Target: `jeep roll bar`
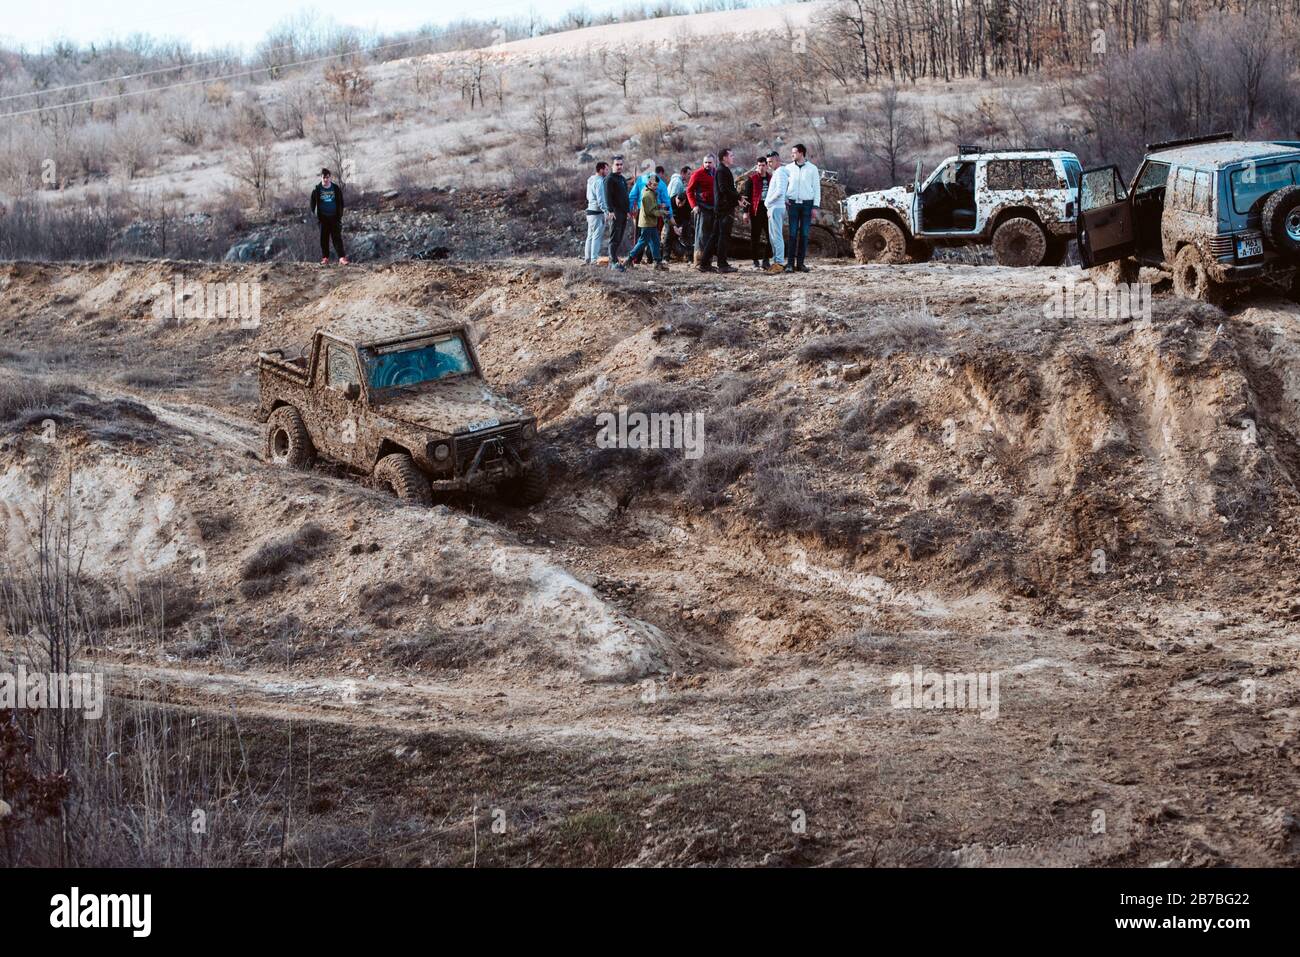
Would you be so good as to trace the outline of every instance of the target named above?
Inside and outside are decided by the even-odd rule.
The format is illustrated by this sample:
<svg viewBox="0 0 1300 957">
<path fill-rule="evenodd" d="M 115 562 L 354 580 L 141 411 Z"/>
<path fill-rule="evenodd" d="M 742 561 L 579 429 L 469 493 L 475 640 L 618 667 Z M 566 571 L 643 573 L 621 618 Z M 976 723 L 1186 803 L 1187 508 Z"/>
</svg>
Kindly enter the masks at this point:
<svg viewBox="0 0 1300 957">
<path fill-rule="evenodd" d="M 1180 146 L 1223 141 L 1235 139 L 1236 134 L 1230 130 L 1217 133 L 1201 136 L 1170 140 L 1161 142 L 1146 144 L 1146 152 L 1155 152 Z"/>
</svg>

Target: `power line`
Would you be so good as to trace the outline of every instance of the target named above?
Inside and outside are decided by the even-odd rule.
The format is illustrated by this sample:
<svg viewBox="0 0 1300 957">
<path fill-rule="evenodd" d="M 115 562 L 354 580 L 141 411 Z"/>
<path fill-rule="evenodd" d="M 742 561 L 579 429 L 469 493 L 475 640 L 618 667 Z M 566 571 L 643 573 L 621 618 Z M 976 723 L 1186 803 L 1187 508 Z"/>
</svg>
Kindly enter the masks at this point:
<svg viewBox="0 0 1300 957">
<path fill-rule="evenodd" d="M 220 63 L 234 58 L 228 55 L 214 57 L 208 60 L 196 60 L 190 64 L 176 64 L 172 66 L 162 66 L 154 70 L 146 70 L 142 73 L 129 73 L 116 77 L 106 77 L 102 79 L 89 79 L 80 83 L 51 87 L 46 90 L 31 90 L 17 94 L 0 95 L 0 103 L 10 100 L 19 100 L 35 96 L 46 96 L 90 86 L 99 86 L 105 83 L 120 83 L 132 79 L 142 79 L 146 77 L 155 77 L 161 73 L 171 73 L 175 70 L 186 70 Z M 461 26 L 459 30 L 441 30 L 438 34 L 419 39 L 444 39 L 477 34 L 481 31 Z M 477 4 L 474 12 L 479 13 L 510 6 L 510 0 L 498 0 L 497 3 Z M 294 48 L 294 44 L 288 43 L 281 47 L 273 47 L 262 53 L 276 53 Z M 480 29 L 491 30 L 494 22 L 485 22 Z M 0 117 L 18 115 L 11 113 L 0 113 Z M 155 90 L 164 90 L 169 87 L 151 87 Z M 403 40 L 399 43 L 412 43 L 416 40 Z M 221 78 L 213 77 L 213 83 Z"/>
<path fill-rule="evenodd" d="M 161 68 L 137 73 L 81 82 L 64 86 L 0 96 L 0 102 L 28 97 L 41 96 L 95 85 L 112 83 L 147 77 L 163 73 L 209 65 L 229 60 L 235 57 L 229 55 Z M 292 49 L 292 44 L 272 49 L 265 52 L 277 52 L 281 50 Z"/>
<path fill-rule="evenodd" d="M 248 77 L 277 70 L 312 64 L 354 55 L 358 52 L 373 53 L 377 51 L 420 42 L 427 42 L 438 38 L 426 36 L 375 46 L 366 51 L 351 51 L 221 75 L 185 81 L 142 89 L 101 96 L 65 103 L 61 103 L 0 114 L 0 119 L 12 118 L 40 113 L 55 109 L 86 105 L 118 99 L 155 93 L 186 87 Z"/>
</svg>

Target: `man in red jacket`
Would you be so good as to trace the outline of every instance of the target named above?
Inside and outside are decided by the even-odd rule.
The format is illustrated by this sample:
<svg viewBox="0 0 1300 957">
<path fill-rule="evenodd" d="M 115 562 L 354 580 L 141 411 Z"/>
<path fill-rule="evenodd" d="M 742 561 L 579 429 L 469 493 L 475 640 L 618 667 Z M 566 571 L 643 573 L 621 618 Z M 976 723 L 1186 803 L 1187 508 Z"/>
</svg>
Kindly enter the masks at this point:
<svg viewBox="0 0 1300 957">
<path fill-rule="evenodd" d="M 745 202 L 743 215 L 750 225 L 750 244 L 754 269 L 766 271 L 770 268 L 771 248 L 768 232 L 768 219 L 765 201 L 767 188 L 771 178 L 766 156 L 761 155 L 757 158 L 754 170 L 749 174 L 744 195 Z"/>
<path fill-rule="evenodd" d="M 702 272 L 715 272 L 711 262 L 717 249 L 717 216 L 716 157 L 710 152 L 703 157 L 702 166 L 692 174 L 687 185 L 687 199 L 693 211 L 696 242 L 695 250 L 698 269 Z"/>
</svg>

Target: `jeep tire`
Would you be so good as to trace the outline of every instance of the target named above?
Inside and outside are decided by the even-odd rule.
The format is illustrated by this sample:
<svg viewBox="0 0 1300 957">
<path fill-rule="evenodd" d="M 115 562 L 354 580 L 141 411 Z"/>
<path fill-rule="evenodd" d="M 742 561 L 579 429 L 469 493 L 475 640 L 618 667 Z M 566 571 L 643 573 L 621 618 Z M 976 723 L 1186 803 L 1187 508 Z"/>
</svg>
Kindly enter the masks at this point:
<svg viewBox="0 0 1300 957">
<path fill-rule="evenodd" d="M 1138 281 L 1140 269 L 1139 263 L 1131 257 L 1124 257 L 1117 260 L 1091 267 L 1085 271 L 1087 276 L 1099 285 L 1111 286 L 1132 284 Z"/>
<path fill-rule="evenodd" d="M 1300 186 L 1288 186 L 1273 192 L 1264 203 L 1261 215 L 1261 224 L 1268 241 L 1278 253 L 1294 260 L 1300 258 Z"/>
<path fill-rule="evenodd" d="M 306 468 L 315 457 L 315 450 L 309 433 L 298 410 L 291 406 L 286 405 L 274 410 L 267 423 L 265 441 L 265 460 L 277 466 L 299 468 Z"/>
<path fill-rule="evenodd" d="M 398 499 L 407 504 L 426 506 L 432 505 L 432 493 L 429 480 L 417 467 L 409 454 L 402 452 L 387 454 L 379 460 L 374 470 L 374 477 L 383 485 L 391 489 Z"/>
<path fill-rule="evenodd" d="M 1068 252 L 1069 240 L 1055 237 L 1048 240 L 1046 253 L 1043 260 L 1042 265 L 1052 267 L 1059 267 L 1065 262 Z"/>
<path fill-rule="evenodd" d="M 510 503 L 519 506 L 529 506 L 541 502 L 546 496 L 549 486 L 549 471 L 544 462 L 535 459 L 525 465 L 519 475 L 503 483 L 499 491 L 502 497 Z"/>
<path fill-rule="evenodd" d="M 864 264 L 897 264 L 905 262 L 907 258 L 907 237 L 902 228 L 890 220 L 884 219 L 872 219 L 861 224 L 854 233 L 853 242 L 854 253 L 858 262 Z"/>
<path fill-rule="evenodd" d="M 1020 267 L 1031 267 L 1040 265 L 1046 256 L 1048 244 L 1046 235 L 1039 224 L 1025 217 L 1013 217 L 1002 222 L 993 233 L 992 242 L 998 263 L 1003 266 Z"/>
<path fill-rule="evenodd" d="M 1192 245 L 1185 245 L 1177 254 L 1174 261 L 1172 273 L 1174 292 L 1181 297 L 1221 305 L 1226 298 L 1226 290 L 1222 284 L 1213 280 L 1198 249 Z"/>
</svg>

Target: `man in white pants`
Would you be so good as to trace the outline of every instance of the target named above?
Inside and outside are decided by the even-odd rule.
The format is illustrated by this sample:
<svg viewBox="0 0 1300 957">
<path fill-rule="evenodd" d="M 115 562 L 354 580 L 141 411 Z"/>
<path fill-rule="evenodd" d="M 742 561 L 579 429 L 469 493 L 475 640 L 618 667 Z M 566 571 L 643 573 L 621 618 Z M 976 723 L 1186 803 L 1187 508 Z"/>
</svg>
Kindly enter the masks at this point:
<svg viewBox="0 0 1300 957">
<path fill-rule="evenodd" d="M 789 181 L 789 171 L 781 164 L 779 154 L 773 150 L 768 156 L 768 164 L 772 172 L 764 201 L 768 216 L 768 227 L 773 256 L 772 263 L 766 273 L 773 275 L 779 275 L 785 273 L 785 248 L 784 235 L 787 218 L 787 209 L 786 205 Z"/>
<path fill-rule="evenodd" d="M 596 166 L 596 173 L 588 178 L 586 206 L 587 231 L 583 259 L 584 264 L 595 265 L 601 257 L 605 238 L 605 227 L 609 211 L 605 193 L 605 180 L 609 164 L 601 160 Z"/>
</svg>

